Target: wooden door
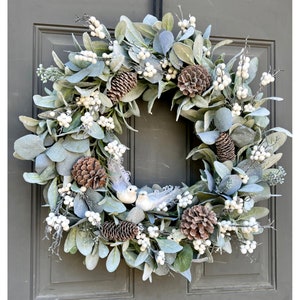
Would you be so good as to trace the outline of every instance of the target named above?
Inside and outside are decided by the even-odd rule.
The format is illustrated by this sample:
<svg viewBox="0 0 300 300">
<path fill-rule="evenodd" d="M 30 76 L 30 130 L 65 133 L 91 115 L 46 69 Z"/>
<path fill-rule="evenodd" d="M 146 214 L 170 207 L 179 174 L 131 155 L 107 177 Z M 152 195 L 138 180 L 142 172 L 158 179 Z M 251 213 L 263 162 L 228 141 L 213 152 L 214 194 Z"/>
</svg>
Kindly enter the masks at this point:
<svg viewBox="0 0 300 300">
<path fill-rule="evenodd" d="M 30 162 L 17 160 L 12 156 L 14 140 L 27 133 L 18 119 L 19 115 L 35 115 L 32 99 L 32 94 L 44 92 L 35 73 L 38 64 L 51 65 L 51 49 L 63 55 L 63 50 L 73 46 L 71 33 L 81 34 L 84 30 L 75 21 L 76 17 L 85 14 L 94 15 L 109 27 L 113 29 L 122 14 L 134 21 L 140 21 L 148 13 L 161 17 L 166 12 L 178 13 L 177 1 L 170 0 L 160 1 L 140 0 L 80 1 L 10 0 L 8 4 L 8 95 L 9 157 L 8 222 L 8 265 L 8 292 L 9 300 L 53 299 L 155 299 L 226 300 L 245 299 L 276 300 L 291 299 L 292 235 L 291 225 L 292 221 L 292 163 L 291 154 L 292 144 L 290 140 L 284 145 L 282 164 L 287 171 L 285 184 L 277 188 L 276 193 L 283 196 L 264 204 L 270 208 L 275 230 L 268 230 L 259 237 L 260 247 L 252 263 L 242 255 L 221 255 L 214 264 L 193 264 L 192 272 L 193 280 L 189 283 L 179 275 L 154 278 L 152 283 L 142 281 L 140 272 L 131 270 L 123 263 L 116 273 L 106 273 L 104 264 L 89 272 L 82 263 L 82 256 L 62 255 L 62 262 L 48 254 L 49 243 L 42 239 L 44 235 L 42 223 L 48 212 L 41 206 L 40 191 L 24 182 L 22 174 L 31 168 Z M 292 121 L 292 42 L 291 31 L 292 1 L 268 0 L 214 0 L 208 1 L 186 0 L 181 4 L 184 15 L 193 14 L 197 19 L 197 26 L 204 29 L 211 23 L 214 41 L 227 38 L 233 39 L 233 44 L 228 47 L 229 54 L 235 53 L 243 46 L 246 36 L 252 52 L 259 58 L 262 69 L 283 69 L 269 94 L 285 97 L 285 101 L 271 107 L 272 122 L 291 131 Z M 137 185 L 157 183 L 162 184 L 177 184 L 181 182 L 192 182 L 195 176 L 193 166 L 185 161 L 191 142 L 189 122 L 181 120 L 175 123 L 175 112 L 171 112 L 167 103 L 154 108 L 153 115 L 147 115 L 145 106 L 141 117 L 134 120 L 138 133 L 130 132 L 123 137 L 131 150 L 126 162 Z"/>
</svg>

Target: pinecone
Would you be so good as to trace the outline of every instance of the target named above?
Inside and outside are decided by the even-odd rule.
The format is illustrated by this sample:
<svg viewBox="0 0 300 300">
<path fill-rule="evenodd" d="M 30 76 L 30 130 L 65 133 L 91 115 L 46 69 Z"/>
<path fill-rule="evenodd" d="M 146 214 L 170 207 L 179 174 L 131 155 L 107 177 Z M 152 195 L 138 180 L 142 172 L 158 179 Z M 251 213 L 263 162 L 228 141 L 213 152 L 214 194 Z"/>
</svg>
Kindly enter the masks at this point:
<svg viewBox="0 0 300 300">
<path fill-rule="evenodd" d="M 102 226 L 101 233 L 103 237 L 110 241 L 124 241 L 132 239 L 134 239 L 137 234 L 138 234 L 139 230 L 139 229 L 138 225 L 132 222 L 128 221 L 120 221 L 119 224 L 115 224 L 115 222 L 111 221 L 105 221 Z"/>
<path fill-rule="evenodd" d="M 229 160 L 233 161 L 235 158 L 236 157 L 235 152 L 235 148 L 234 143 L 230 136 L 227 133 L 223 132 L 222 132 L 216 141 L 216 149 L 217 155 L 220 161 L 223 162 L 227 160 Z"/>
<path fill-rule="evenodd" d="M 74 164 L 71 173 L 74 179 L 77 183 L 78 185 L 92 188 L 93 189 L 101 188 L 101 187 L 105 186 L 107 177 L 107 174 L 105 169 L 96 158 L 92 157 L 82 157 Z"/>
<path fill-rule="evenodd" d="M 137 85 L 137 73 L 133 72 L 122 72 L 114 77 L 111 81 L 111 86 L 110 90 L 107 91 L 107 96 L 115 103 L 117 102 L 130 91 Z"/>
<path fill-rule="evenodd" d="M 192 65 L 185 67 L 181 72 L 178 77 L 178 82 L 177 84 L 179 88 L 183 93 L 185 95 L 191 97 L 195 97 L 195 95 L 200 95 L 210 87 L 211 77 L 207 70 L 202 66 L 200 65 Z"/>
<path fill-rule="evenodd" d="M 203 240 L 207 240 L 214 230 L 214 225 L 217 224 L 217 218 L 215 212 L 209 209 L 205 206 L 200 205 L 196 205 L 192 207 L 187 209 L 183 213 L 180 228 L 182 233 L 190 240 L 200 239 Z"/>
</svg>

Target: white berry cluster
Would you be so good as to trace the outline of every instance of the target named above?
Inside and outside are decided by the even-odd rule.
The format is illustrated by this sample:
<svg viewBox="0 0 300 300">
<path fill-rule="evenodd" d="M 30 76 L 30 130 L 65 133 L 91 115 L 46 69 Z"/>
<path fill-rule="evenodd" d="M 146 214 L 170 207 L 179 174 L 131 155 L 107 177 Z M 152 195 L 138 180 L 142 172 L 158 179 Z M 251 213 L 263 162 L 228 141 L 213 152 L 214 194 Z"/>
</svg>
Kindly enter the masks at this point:
<svg viewBox="0 0 300 300">
<path fill-rule="evenodd" d="M 240 115 L 242 111 L 242 107 L 236 102 L 236 104 L 235 102 L 232 108 L 232 112 L 231 110 L 232 113 L 232 116 L 238 116 Z"/>
<path fill-rule="evenodd" d="M 252 150 L 251 153 L 250 159 L 253 160 L 259 161 L 263 161 L 267 158 L 271 156 L 271 153 L 266 151 L 264 146 L 259 146 L 255 145 Z"/>
<path fill-rule="evenodd" d="M 143 60 L 144 60 L 150 57 L 151 55 L 151 53 L 146 49 L 142 47 L 138 54 L 137 53 L 137 58 Z"/>
<path fill-rule="evenodd" d="M 230 84 L 232 80 L 231 80 L 230 76 L 226 74 L 225 70 L 226 66 L 224 63 L 222 63 L 218 65 L 216 69 L 216 78 L 213 83 L 214 89 L 217 90 L 221 91 Z"/>
<path fill-rule="evenodd" d="M 145 233 L 138 233 L 136 236 L 137 241 L 140 246 L 140 251 L 145 251 L 149 246 L 150 248 L 150 240 L 146 235 Z"/>
<path fill-rule="evenodd" d="M 195 250 L 199 252 L 199 254 L 204 254 L 206 250 L 206 248 L 210 246 L 211 245 L 211 241 L 209 239 L 205 240 L 199 239 L 197 239 L 193 241 L 193 246 Z"/>
<path fill-rule="evenodd" d="M 72 122 L 72 117 L 67 113 L 61 113 L 57 118 L 57 120 L 60 126 L 67 128 L 69 127 L 71 122 Z"/>
<path fill-rule="evenodd" d="M 81 61 L 92 62 L 90 63 L 96 64 L 97 62 L 97 54 L 92 51 L 86 50 L 82 50 L 80 53 L 80 54 L 75 55 L 75 59 Z"/>
<path fill-rule="evenodd" d="M 243 79 L 247 79 L 249 76 L 249 72 L 248 72 L 250 65 L 250 58 L 242 54 L 240 57 L 239 63 L 237 68 L 236 75 L 237 77 L 241 77 Z"/>
<path fill-rule="evenodd" d="M 273 75 L 267 72 L 263 72 L 261 77 L 260 80 L 260 84 L 263 86 L 265 86 L 269 84 L 270 83 L 275 81 L 275 79 Z"/>
<path fill-rule="evenodd" d="M 244 108 L 244 112 L 250 112 L 250 113 L 254 111 L 256 108 L 250 103 L 249 103 L 245 105 Z"/>
<path fill-rule="evenodd" d="M 166 58 L 164 59 L 160 62 L 160 63 L 163 69 L 167 69 L 167 73 L 165 74 L 165 78 L 168 82 L 169 81 L 173 79 L 176 79 L 176 77 L 178 73 L 178 71 L 172 66 L 171 62 L 169 62 Z"/>
<path fill-rule="evenodd" d="M 121 158 L 127 149 L 128 148 L 124 145 L 120 143 L 116 140 L 113 141 L 109 143 L 104 147 L 105 151 L 106 151 L 113 156 L 115 160 L 117 160 L 121 159 Z"/>
<path fill-rule="evenodd" d="M 108 129 L 109 130 L 113 130 L 115 127 L 115 125 L 112 117 L 106 117 L 102 115 L 101 115 L 97 122 L 100 126 Z"/>
<path fill-rule="evenodd" d="M 88 129 L 92 127 L 93 125 L 93 117 L 90 112 L 84 112 L 86 113 L 82 116 L 81 117 L 80 119 L 84 127 Z"/>
<path fill-rule="evenodd" d="M 211 54 L 210 50 L 205 46 L 202 47 L 203 53 L 206 57 L 209 57 Z"/>
<path fill-rule="evenodd" d="M 48 227 L 47 229 L 49 233 L 50 232 L 51 232 L 53 228 L 56 231 L 60 231 L 62 230 L 67 231 L 69 230 L 69 226 L 70 220 L 66 218 L 67 217 L 60 214 L 58 216 L 54 214 L 56 213 L 50 212 L 46 220 Z"/>
<path fill-rule="evenodd" d="M 192 200 L 193 198 L 192 193 L 191 195 L 189 191 L 185 191 L 181 196 L 180 194 L 176 196 L 176 198 L 178 201 L 178 206 L 184 208 L 185 208 L 189 205 L 192 204 Z"/>
<path fill-rule="evenodd" d="M 260 227 L 259 223 L 257 222 L 255 217 L 252 217 L 248 219 L 250 220 L 245 220 L 242 222 L 241 231 L 244 233 L 255 233 L 259 231 Z"/>
<path fill-rule="evenodd" d="M 146 62 L 145 66 L 145 70 L 142 73 L 143 76 L 146 77 L 152 78 L 157 72 L 157 71 L 153 65 L 149 62 Z"/>
<path fill-rule="evenodd" d="M 104 27 L 103 26 L 100 22 L 101 21 L 97 20 L 94 16 L 91 16 L 89 19 L 90 24 L 89 27 L 91 31 L 91 36 L 96 37 L 100 37 L 98 38 L 103 39 L 107 36 L 106 35 L 103 31 Z"/>
<path fill-rule="evenodd" d="M 149 226 L 147 229 L 150 237 L 153 238 L 154 238 L 158 237 L 160 232 L 158 227 L 156 226 Z"/>
<path fill-rule="evenodd" d="M 74 205 L 74 197 L 72 197 L 72 191 L 70 190 L 71 188 L 71 184 L 69 181 L 69 183 L 62 187 L 58 189 L 58 192 L 63 199 L 64 199 L 64 203 L 66 206 L 73 207 Z"/>
<path fill-rule="evenodd" d="M 242 214 L 243 212 L 243 204 L 244 200 L 241 198 L 237 196 L 234 196 L 232 200 L 225 200 L 224 207 L 224 209 L 229 210 L 227 211 L 231 212 L 235 210 L 238 212 L 236 213 Z"/>
<path fill-rule="evenodd" d="M 242 88 L 244 87 L 240 86 L 237 91 L 236 94 L 237 98 L 241 100 L 242 99 L 243 99 L 247 98 L 248 94 L 248 89 L 246 88 Z"/>
<path fill-rule="evenodd" d="M 81 96 L 76 98 L 76 104 L 79 106 L 83 106 L 88 109 L 92 114 L 97 111 L 98 111 L 101 104 L 101 101 L 99 97 L 99 91 L 93 91 L 89 96 L 85 96 L 81 95 Z"/>
<path fill-rule="evenodd" d="M 180 20 L 178 23 L 178 25 L 183 32 L 184 32 L 190 27 L 194 27 L 195 29 L 196 25 L 196 18 L 193 16 L 189 16 L 189 17 L 188 21 L 187 19 Z"/>
<path fill-rule="evenodd" d="M 105 63 L 108 67 L 111 63 L 111 60 L 113 56 L 113 53 L 107 54 L 109 53 L 104 53 L 103 52 L 102 57 L 105 61 Z"/>
<path fill-rule="evenodd" d="M 163 251 L 159 251 L 156 257 L 156 262 L 161 265 L 164 265 L 165 263 L 165 252 Z"/>
<path fill-rule="evenodd" d="M 229 234 L 231 233 L 227 233 L 231 231 L 236 231 L 237 227 L 235 226 L 237 225 L 232 222 L 233 221 L 227 220 L 223 220 L 220 222 L 218 222 L 221 237 L 226 237 L 224 236 Z"/>
<path fill-rule="evenodd" d="M 100 225 L 101 219 L 100 214 L 97 212 L 90 211 L 86 211 L 85 214 L 85 215 L 90 223 L 95 226 Z"/>
<path fill-rule="evenodd" d="M 165 202 L 160 203 L 156 209 L 158 211 L 162 211 L 167 212 L 168 211 L 167 202 L 163 201 Z"/>
<path fill-rule="evenodd" d="M 242 254 L 253 253 L 253 252 L 256 248 L 257 246 L 257 242 L 253 240 L 253 241 L 248 240 L 244 242 L 246 243 L 241 245 L 240 246 L 240 250 Z"/>
</svg>

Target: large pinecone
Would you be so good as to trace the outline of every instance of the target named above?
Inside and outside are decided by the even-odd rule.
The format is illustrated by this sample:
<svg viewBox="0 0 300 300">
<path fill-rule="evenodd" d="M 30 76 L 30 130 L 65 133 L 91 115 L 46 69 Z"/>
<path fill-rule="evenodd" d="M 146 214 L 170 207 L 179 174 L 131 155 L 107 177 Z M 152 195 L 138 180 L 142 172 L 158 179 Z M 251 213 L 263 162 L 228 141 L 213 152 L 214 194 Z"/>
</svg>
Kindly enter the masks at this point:
<svg viewBox="0 0 300 300">
<path fill-rule="evenodd" d="M 82 157 L 74 164 L 71 173 L 74 179 L 77 183 L 78 185 L 88 187 L 95 189 L 100 188 L 106 185 L 107 174 L 105 169 L 96 158 L 92 157 Z"/>
<path fill-rule="evenodd" d="M 119 224 L 114 223 L 116 222 L 111 221 L 107 221 L 103 223 L 101 230 L 101 235 L 105 238 L 110 241 L 124 241 L 128 240 L 133 239 L 135 238 L 139 231 L 139 229 L 138 225 L 132 222 L 128 221 L 120 221 Z"/>
<path fill-rule="evenodd" d="M 203 240 L 207 240 L 214 230 L 214 225 L 217 224 L 217 218 L 215 212 L 211 210 L 205 206 L 200 205 L 196 205 L 192 207 L 187 209 L 183 213 L 181 222 L 180 227 L 182 233 L 190 240 L 200 239 Z"/>
<path fill-rule="evenodd" d="M 222 132 L 216 141 L 215 146 L 216 144 L 216 152 L 218 157 L 221 162 L 223 162 L 227 160 L 231 160 L 231 161 L 235 160 L 236 155 L 235 154 L 235 148 L 233 140 L 231 138 L 226 132 Z"/>
<path fill-rule="evenodd" d="M 210 87 L 211 83 L 211 77 L 207 70 L 202 66 L 200 65 L 191 65 L 186 67 L 181 71 L 181 72 L 178 77 L 178 82 L 177 84 L 179 88 L 183 93 L 185 95 L 191 97 L 195 97 L 195 95 L 200 95 Z"/>
<path fill-rule="evenodd" d="M 111 81 L 111 88 L 107 91 L 107 95 L 111 100 L 114 103 L 118 102 L 118 101 L 130 91 L 137 85 L 137 73 L 133 72 L 122 72 L 114 77 Z"/>
</svg>

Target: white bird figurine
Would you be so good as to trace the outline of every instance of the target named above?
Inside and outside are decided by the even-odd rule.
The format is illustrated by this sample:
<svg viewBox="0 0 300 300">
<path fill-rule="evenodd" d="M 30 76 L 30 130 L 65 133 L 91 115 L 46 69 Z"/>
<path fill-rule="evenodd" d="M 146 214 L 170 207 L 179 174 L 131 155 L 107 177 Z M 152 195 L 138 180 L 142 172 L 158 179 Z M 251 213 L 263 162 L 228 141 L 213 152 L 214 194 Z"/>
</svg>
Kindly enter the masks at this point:
<svg viewBox="0 0 300 300">
<path fill-rule="evenodd" d="M 141 190 L 138 194 L 138 196 L 136 202 L 135 201 L 136 206 L 140 208 L 144 211 L 149 211 L 154 209 L 159 206 L 162 202 L 168 203 L 176 198 L 176 197 L 180 192 L 180 188 L 176 186 L 175 187 L 171 186 L 165 186 L 162 191 L 156 190 L 150 193 L 144 190 Z"/>
<path fill-rule="evenodd" d="M 130 173 L 124 169 L 124 168 L 121 161 L 112 159 L 108 161 L 108 168 L 112 184 L 112 188 L 116 191 L 117 198 L 122 202 L 126 204 L 130 204 L 134 203 L 137 197 L 137 188 L 136 186 L 131 184 L 130 179 Z"/>
<path fill-rule="evenodd" d="M 135 202 L 137 198 L 137 186 L 133 185 L 129 185 L 126 189 L 117 191 L 117 198 L 122 202 L 126 204 L 131 204 Z"/>
</svg>

